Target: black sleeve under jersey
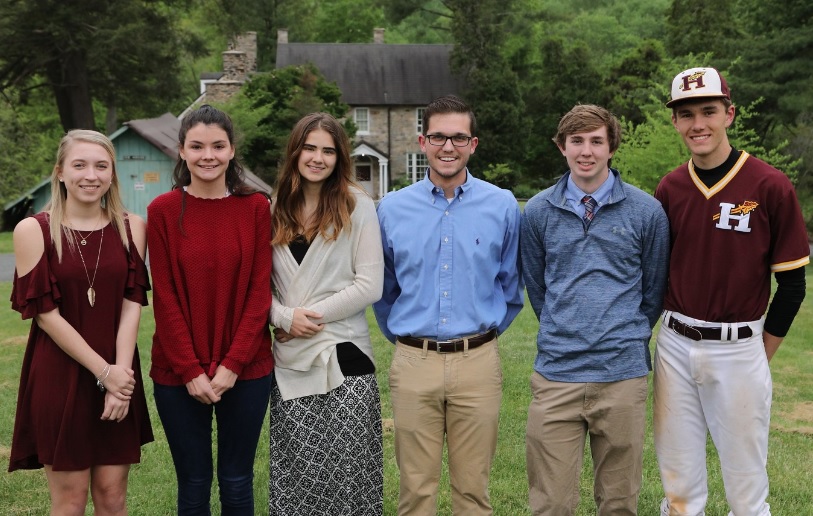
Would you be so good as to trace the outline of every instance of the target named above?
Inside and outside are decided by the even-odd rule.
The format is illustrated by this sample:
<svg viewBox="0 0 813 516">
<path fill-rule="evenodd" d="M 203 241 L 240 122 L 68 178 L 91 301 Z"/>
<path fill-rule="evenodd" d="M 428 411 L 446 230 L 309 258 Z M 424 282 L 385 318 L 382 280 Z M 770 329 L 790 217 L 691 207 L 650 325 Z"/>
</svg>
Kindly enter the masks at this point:
<svg viewBox="0 0 813 516">
<path fill-rule="evenodd" d="M 805 267 L 800 267 L 792 270 L 774 273 L 777 283 L 777 289 L 771 302 L 765 319 L 764 330 L 770 334 L 779 337 L 786 336 L 805 296 L 806 290 Z"/>
</svg>

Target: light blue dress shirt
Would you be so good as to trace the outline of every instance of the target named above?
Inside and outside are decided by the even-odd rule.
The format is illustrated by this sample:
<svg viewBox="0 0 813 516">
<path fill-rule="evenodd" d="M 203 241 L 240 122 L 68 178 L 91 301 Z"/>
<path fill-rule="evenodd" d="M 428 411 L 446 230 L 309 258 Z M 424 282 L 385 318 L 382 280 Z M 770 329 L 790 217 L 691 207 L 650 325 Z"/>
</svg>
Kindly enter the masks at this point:
<svg viewBox="0 0 813 516">
<path fill-rule="evenodd" d="M 441 190 L 429 180 L 428 174 L 419 182 L 385 196 L 380 202 L 377 210 L 381 229 L 385 265 L 383 297 L 374 306 L 375 316 L 384 335 L 394 343 L 396 336 L 425 337 L 442 340 L 483 333 L 491 329 L 503 333 L 523 307 L 524 295 L 518 248 L 520 225 L 520 213 L 518 204 L 512 193 L 473 177 L 466 171 L 467 181 L 456 189 L 454 198 L 449 203 Z"/>
<path fill-rule="evenodd" d="M 588 194 L 584 192 L 576 186 L 572 179 L 572 175 L 568 173 L 565 195 L 568 202 L 580 217 L 584 217 L 585 209 L 582 199 L 587 195 L 591 195 L 597 204 L 594 210 L 594 214 L 598 212 L 602 206 L 608 202 L 615 183 L 615 177 L 613 173 L 610 173 L 604 183 L 592 194 Z"/>
</svg>

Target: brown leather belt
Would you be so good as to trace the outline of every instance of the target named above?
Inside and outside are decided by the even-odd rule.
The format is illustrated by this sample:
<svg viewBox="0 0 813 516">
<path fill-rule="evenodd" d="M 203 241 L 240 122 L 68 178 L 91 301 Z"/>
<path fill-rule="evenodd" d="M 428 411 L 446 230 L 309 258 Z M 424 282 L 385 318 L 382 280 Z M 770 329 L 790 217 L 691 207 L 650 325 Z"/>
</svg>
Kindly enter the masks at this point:
<svg viewBox="0 0 813 516">
<path fill-rule="evenodd" d="M 730 340 L 732 336 L 730 327 L 727 336 L 722 336 L 722 327 L 699 327 L 688 325 L 670 316 L 667 326 L 679 334 L 695 341 L 706 340 Z M 746 325 L 738 327 L 738 339 L 750 338 L 753 334 L 751 328 Z"/>
<path fill-rule="evenodd" d="M 464 339 L 457 339 L 445 341 L 428 340 L 427 345 L 427 349 L 441 353 L 450 353 L 464 351 Z M 483 334 L 474 336 L 468 338 L 468 349 L 471 350 L 497 338 L 497 333 L 495 328 Z M 397 341 L 408 346 L 422 349 L 424 345 L 424 339 L 417 338 L 409 336 L 398 336 Z"/>
</svg>

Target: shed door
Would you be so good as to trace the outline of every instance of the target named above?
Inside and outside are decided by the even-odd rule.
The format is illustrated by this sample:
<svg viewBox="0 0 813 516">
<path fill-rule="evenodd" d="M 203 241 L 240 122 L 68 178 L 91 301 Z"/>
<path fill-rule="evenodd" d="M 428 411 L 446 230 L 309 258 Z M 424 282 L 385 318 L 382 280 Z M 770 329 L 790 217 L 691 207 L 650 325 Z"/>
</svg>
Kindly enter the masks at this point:
<svg viewBox="0 0 813 516">
<path fill-rule="evenodd" d="M 127 167 L 126 177 L 120 177 L 121 195 L 126 208 L 130 212 L 137 214 L 146 219 L 147 207 L 154 198 L 170 189 L 171 179 L 166 170 L 167 162 L 146 160 L 137 162 L 136 166 Z"/>
</svg>

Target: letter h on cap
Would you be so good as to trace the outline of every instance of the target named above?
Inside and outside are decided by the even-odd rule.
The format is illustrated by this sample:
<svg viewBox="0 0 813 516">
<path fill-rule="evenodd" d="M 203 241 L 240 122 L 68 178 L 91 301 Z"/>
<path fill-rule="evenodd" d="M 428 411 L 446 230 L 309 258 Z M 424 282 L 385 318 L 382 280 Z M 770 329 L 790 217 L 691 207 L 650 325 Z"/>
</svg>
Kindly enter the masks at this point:
<svg viewBox="0 0 813 516">
<path fill-rule="evenodd" d="M 682 90 L 685 91 L 689 91 L 692 87 L 692 83 L 694 83 L 697 89 L 706 87 L 705 86 L 703 79 L 706 71 L 698 71 L 694 73 L 683 77 L 682 79 L 683 83 Z"/>
</svg>

